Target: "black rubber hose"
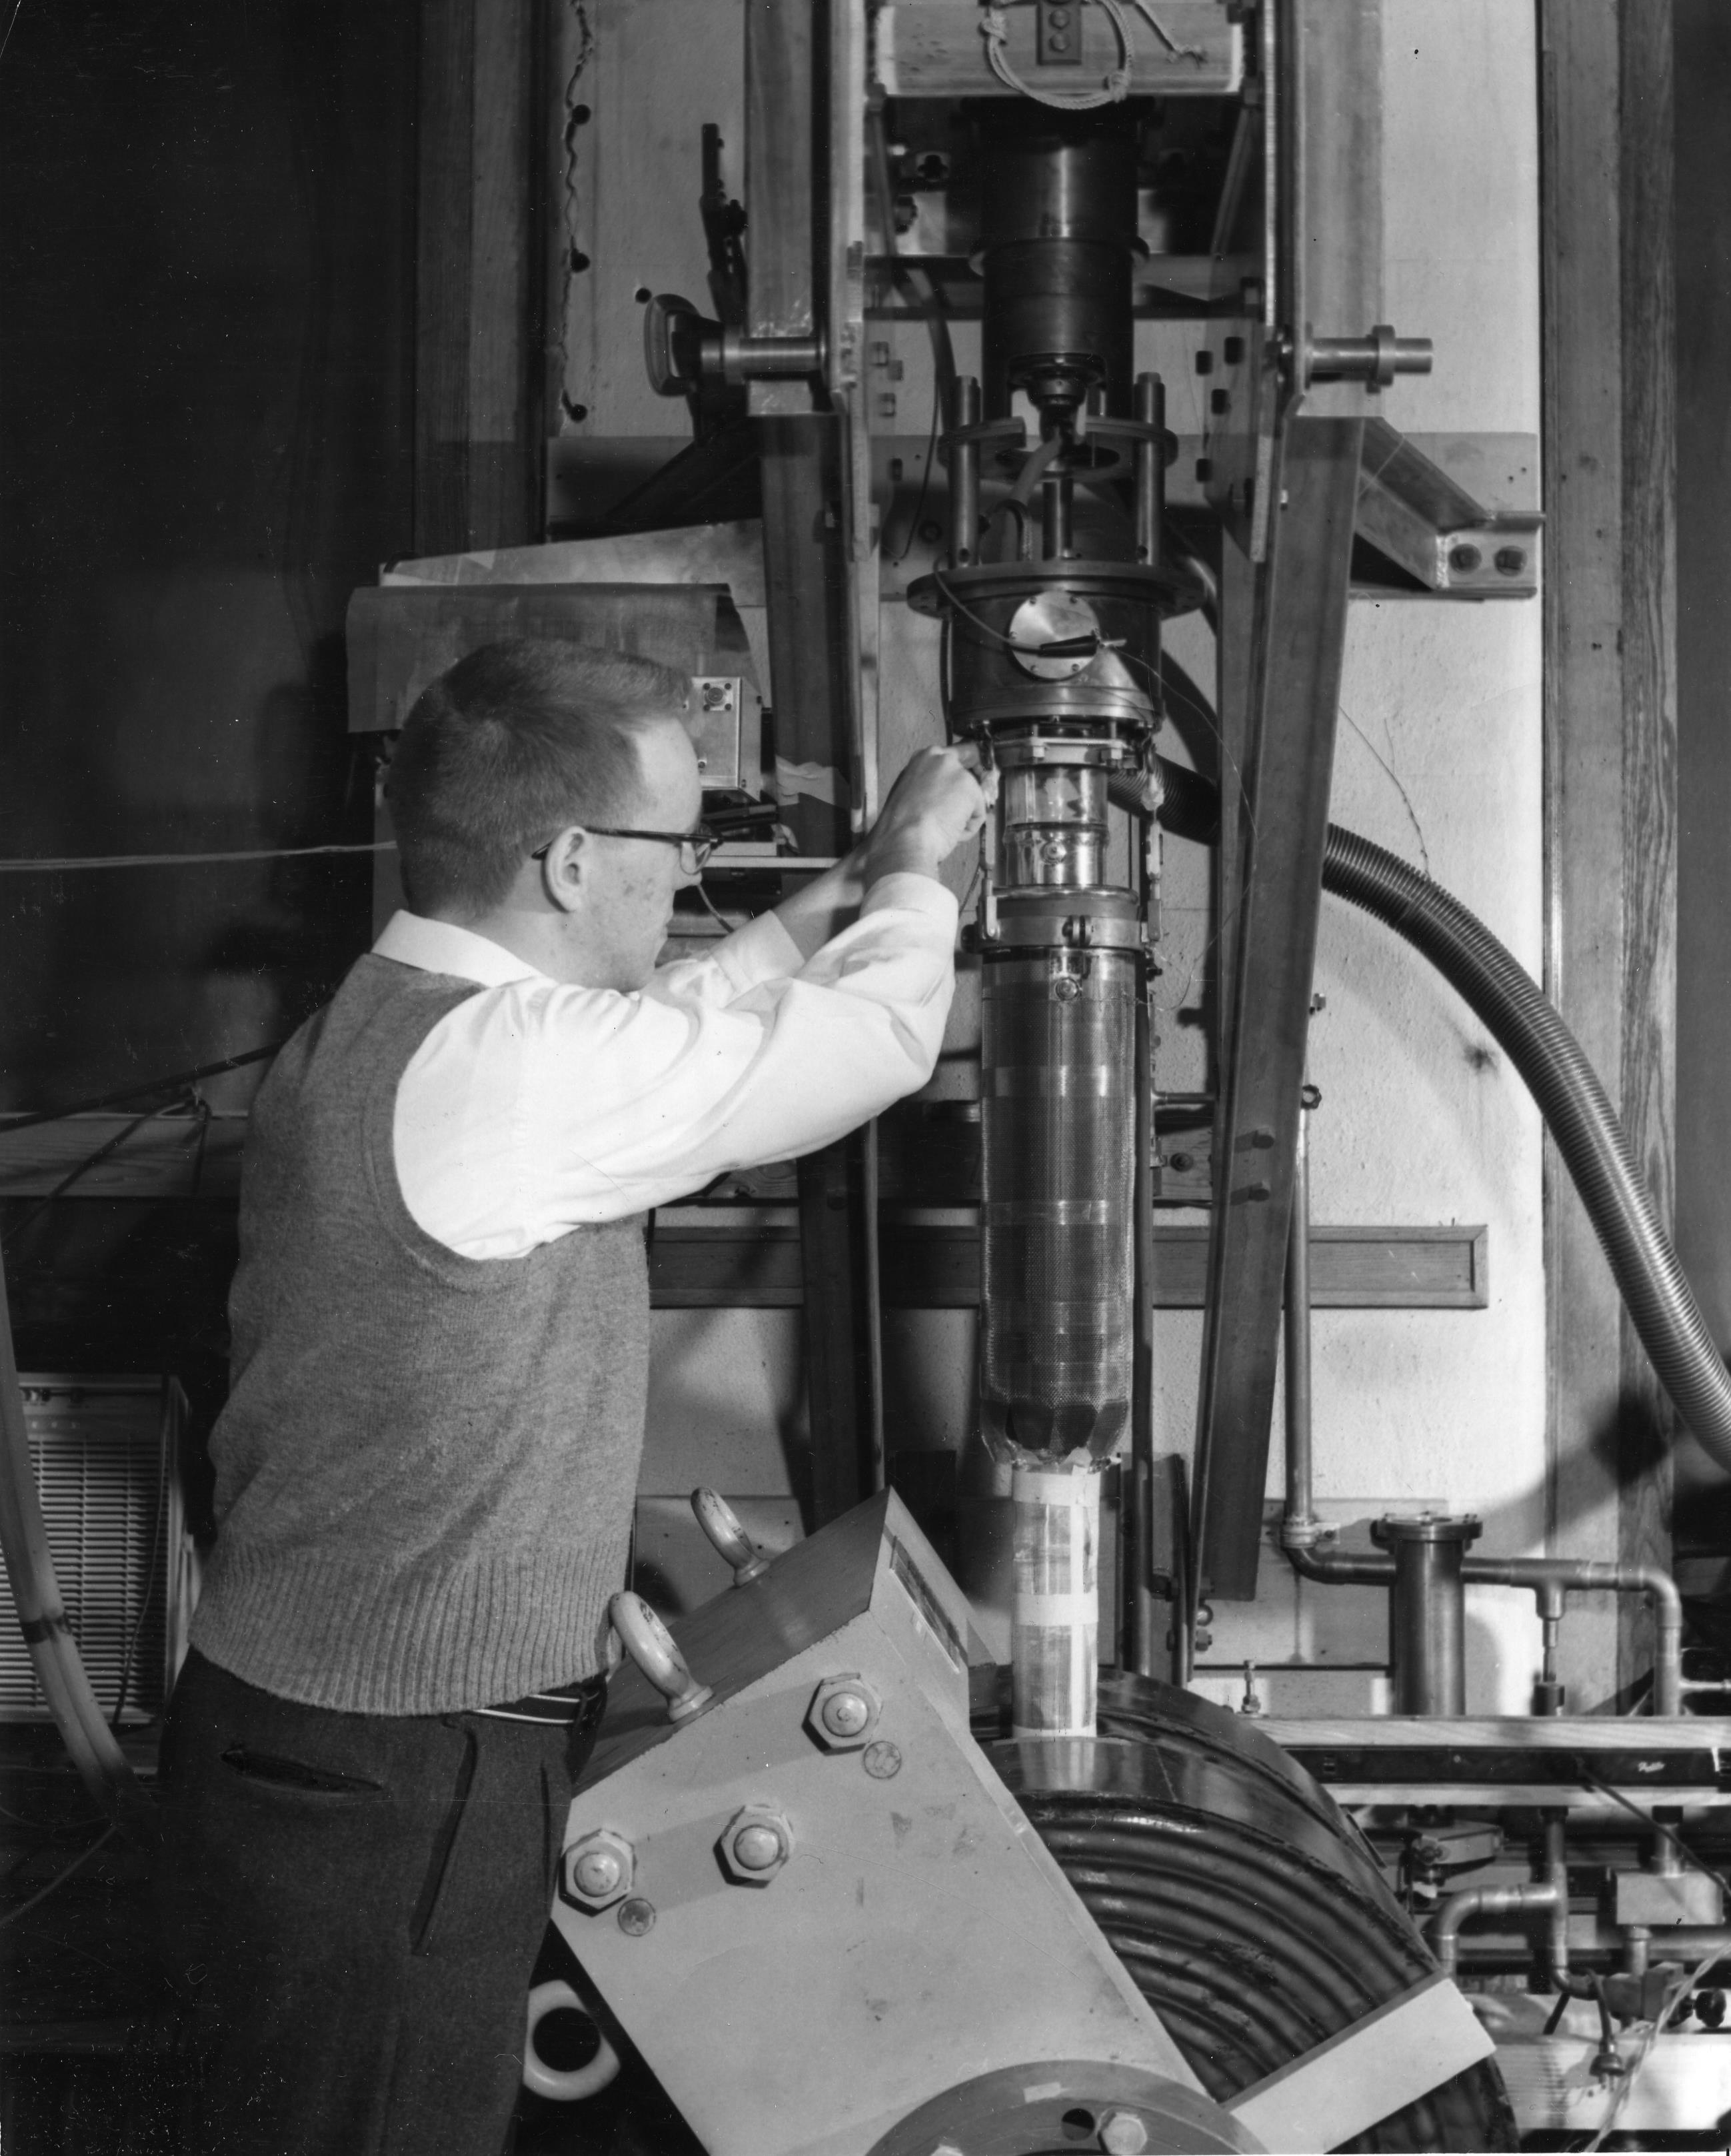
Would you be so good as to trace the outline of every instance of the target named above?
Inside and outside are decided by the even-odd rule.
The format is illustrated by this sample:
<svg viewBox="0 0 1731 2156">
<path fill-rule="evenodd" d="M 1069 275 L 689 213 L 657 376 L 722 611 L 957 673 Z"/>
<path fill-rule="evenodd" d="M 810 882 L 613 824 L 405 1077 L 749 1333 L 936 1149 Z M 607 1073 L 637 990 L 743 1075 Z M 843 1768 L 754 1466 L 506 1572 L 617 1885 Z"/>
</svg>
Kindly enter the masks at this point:
<svg viewBox="0 0 1731 2156">
<path fill-rule="evenodd" d="M 1526 1081 L 1554 1139 L 1607 1257 L 1621 1295 L 1657 1374 L 1682 1418 L 1717 1465 L 1731 1474 L 1731 1378 L 1652 1205 L 1615 1112 L 1589 1060 L 1560 1014 L 1505 947 L 1459 901 L 1398 857 L 1353 833 L 1330 825 L 1324 856 L 1323 888 L 1378 917 L 1428 959 L 1472 1008 Z M 1206 844 L 1217 838 L 1220 811 L 1217 789 L 1194 773 L 1159 759 L 1166 796 L 1158 813 L 1163 827 Z"/>
</svg>

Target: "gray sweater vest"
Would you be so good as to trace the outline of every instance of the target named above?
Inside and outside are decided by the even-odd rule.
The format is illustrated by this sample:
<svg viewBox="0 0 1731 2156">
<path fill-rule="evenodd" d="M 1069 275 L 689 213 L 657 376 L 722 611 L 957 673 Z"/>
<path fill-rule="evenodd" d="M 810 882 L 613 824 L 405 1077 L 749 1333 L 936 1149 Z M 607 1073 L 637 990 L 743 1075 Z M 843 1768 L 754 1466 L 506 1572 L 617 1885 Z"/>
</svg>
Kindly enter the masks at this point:
<svg viewBox="0 0 1731 2156">
<path fill-rule="evenodd" d="M 412 1057 L 439 1020 L 477 990 L 474 984 L 367 956 L 280 1055 L 253 1108 L 244 1168 L 239 1269 L 232 1293 L 233 1390 L 212 1438 L 219 1533 L 190 1636 L 207 1658 L 265 1691 L 333 1710 L 426 1715 L 495 1703 L 589 1676 L 604 1667 L 607 1600 L 624 1579 L 645 1406 L 648 1317 L 642 1216 L 575 1230 L 516 1260 L 461 1258 L 423 1230 L 407 1210 L 395 1172 L 392 1131 L 398 1086 Z"/>
</svg>

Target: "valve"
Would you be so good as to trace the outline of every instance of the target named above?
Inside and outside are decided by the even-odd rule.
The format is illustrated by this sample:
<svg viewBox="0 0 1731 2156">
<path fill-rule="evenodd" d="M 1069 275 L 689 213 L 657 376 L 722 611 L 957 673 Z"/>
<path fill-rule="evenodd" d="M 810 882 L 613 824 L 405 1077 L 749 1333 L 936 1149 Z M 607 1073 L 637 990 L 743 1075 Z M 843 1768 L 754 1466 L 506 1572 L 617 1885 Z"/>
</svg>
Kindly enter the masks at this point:
<svg viewBox="0 0 1731 2156">
<path fill-rule="evenodd" d="M 690 1501 L 695 1516 L 713 1548 L 733 1568 L 735 1587 L 743 1586 L 768 1570 L 769 1562 L 752 1543 L 736 1513 L 717 1491 L 706 1486 L 692 1491 Z"/>
<path fill-rule="evenodd" d="M 675 1722 L 684 1722 L 711 1702 L 713 1689 L 696 1679 L 664 1625 L 642 1598 L 627 1590 L 613 1595 L 609 1606 L 610 1620 L 637 1668 L 669 1701 L 668 1718 Z"/>
</svg>

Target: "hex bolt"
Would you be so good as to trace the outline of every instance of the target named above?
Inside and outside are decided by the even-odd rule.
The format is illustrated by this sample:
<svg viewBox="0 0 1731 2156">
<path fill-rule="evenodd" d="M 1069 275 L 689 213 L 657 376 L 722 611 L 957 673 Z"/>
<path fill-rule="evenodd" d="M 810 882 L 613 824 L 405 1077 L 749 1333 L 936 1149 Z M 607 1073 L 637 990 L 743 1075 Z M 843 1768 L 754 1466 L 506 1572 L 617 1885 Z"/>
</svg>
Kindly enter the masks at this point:
<svg viewBox="0 0 1731 2156">
<path fill-rule="evenodd" d="M 736 1884 L 765 1886 L 787 1863 L 794 1852 L 794 1836 L 787 1818 L 773 1805 L 759 1802 L 745 1806 L 728 1822 L 716 1848 L 725 1875 Z"/>
<path fill-rule="evenodd" d="M 1500 572 L 1508 576 L 1519 575 L 1526 567 L 1528 557 L 1524 550 L 1514 547 L 1498 549 L 1493 557 L 1495 568 Z"/>
<path fill-rule="evenodd" d="M 1148 2147 L 1148 2128 L 1143 2119 L 1131 2112 L 1114 2112 L 1101 2124 L 1100 2135 L 1102 2148 L 1111 2156 L 1143 2156 Z"/>
<path fill-rule="evenodd" d="M 629 1840 L 612 1829 L 602 1828 L 584 1835 L 565 1851 L 562 1886 L 565 1897 L 577 1906 L 595 1911 L 605 1908 L 629 1892 L 634 1875 L 635 1855 Z"/>
<path fill-rule="evenodd" d="M 871 1734 L 881 1715 L 881 1703 L 874 1687 L 858 1674 L 844 1672 L 824 1679 L 817 1687 L 805 1713 L 805 1730 L 820 1748 L 831 1753 L 860 1748 Z"/>
<path fill-rule="evenodd" d="M 1451 548 L 1448 557 L 1449 567 L 1460 573 L 1469 573 L 1478 570 L 1482 565 L 1482 558 L 1480 550 L 1476 547 L 1467 544 L 1460 544 Z"/>
</svg>

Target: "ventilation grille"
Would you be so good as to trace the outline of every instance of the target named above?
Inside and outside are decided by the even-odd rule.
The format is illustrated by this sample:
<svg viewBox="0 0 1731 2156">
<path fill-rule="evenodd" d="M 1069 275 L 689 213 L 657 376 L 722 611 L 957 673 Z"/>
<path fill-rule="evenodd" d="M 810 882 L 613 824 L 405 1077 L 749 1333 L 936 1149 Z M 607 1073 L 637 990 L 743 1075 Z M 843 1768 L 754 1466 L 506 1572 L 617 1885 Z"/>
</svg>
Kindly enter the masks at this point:
<svg viewBox="0 0 1731 2156">
<path fill-rule="evenodd" d="M 31 1454 L 61 1597 L 98 1705 L 111 1718 L 124 1698 L 123 1719 L 141 1721 L 161 1713 L 183 1645 L 186 1606 L 182 1521 L 177 1471 L 182 1393 L 173 1380 L 150 1378 L 74 1378 L 26 1374 L 21 1379 Z M 50 1720 L 13 1609 L 0 1640 L 0 1721 Z"/>
</svg>

